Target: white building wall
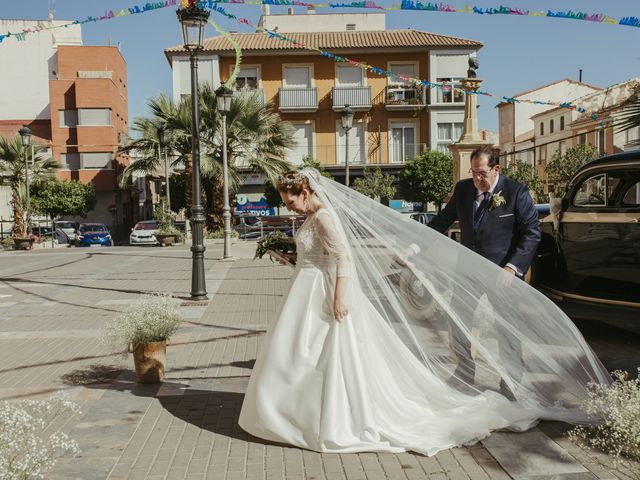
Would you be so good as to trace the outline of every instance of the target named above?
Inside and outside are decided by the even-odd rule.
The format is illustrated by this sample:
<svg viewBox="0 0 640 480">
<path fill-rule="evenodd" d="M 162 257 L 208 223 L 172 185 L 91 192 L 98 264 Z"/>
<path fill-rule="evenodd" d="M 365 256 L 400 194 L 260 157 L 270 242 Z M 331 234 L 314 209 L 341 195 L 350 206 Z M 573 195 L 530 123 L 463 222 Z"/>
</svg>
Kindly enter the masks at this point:
<svg viewBox="0 0 640 480">
<path fill-rule="evenodd" d="M 277 30 L 278 33 L 295 32 L 331 32 L 346 31 L 349 24 L 355 25 L 354 30 L 359 31 L 380 31 L 386 29 L 385 13 L 379 13 L 317 14 L 312 13 L 305 14 L 295 14 L 263 15 L 260 20 L 260 25 L 267 30 Z M 312 8 L 309 12 L 314 12 Z"/>
<path fill-rule="evenodd" d="M 50 119 L 49 98 L 49 79 L 55 77 L 54 68 L 54 57 L 57 45 L 82 45 L 81 25 L 71 25 L 66 27 L 26 34 L 23 42 L 11 37 L 4 40 L 0 49 L 0 120 L 21 120 Z M 0 20 L 0 32 L 19 33 L 23 30 L 40 26 L 45 28 L 70 23 L 69 21 L 5 20 Z"/>
<path fill-rule="evenodd" d="M 568 81 L 563 81 L 558 83 L 544 87 L 517 97 L 521 100 L 532 100 L 558 102 L 572 101 L 584 95 L 597 91 L 590 86 Z M 556 107 L 552 105 L 543 105 L 528 103 L 517 103 L 515 106 L 515 120 L 514 129 L 516 138 L 534 128 L 531 117 Z"/>
</svg>

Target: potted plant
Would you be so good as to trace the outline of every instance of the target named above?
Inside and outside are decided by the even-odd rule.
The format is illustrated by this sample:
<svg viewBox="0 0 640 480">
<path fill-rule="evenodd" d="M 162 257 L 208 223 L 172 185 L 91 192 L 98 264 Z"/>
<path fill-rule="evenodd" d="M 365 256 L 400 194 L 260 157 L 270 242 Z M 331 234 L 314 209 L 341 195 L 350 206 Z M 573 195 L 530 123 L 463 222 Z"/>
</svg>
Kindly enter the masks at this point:
<svg viewBox="0 0 640 480">
<path fill-rule="evenodd" d="M 288 237 L 280 231 L 276 231 L 258 241 L 254 259 L 261 258 L 268 253 L 270 257 L 291 266 L 295 266 L 297 255 L 295 241 L 293 238 Z"/>
<path fill-rule="evenodd" d="M 159 223 L 155 233 L 155 238 L 161 246 L 167 246 L 172 245 L 182 238 L 182 233 L 173 225 L 173 217 L 170 211 L 165 206 L 165 202 L 161 201 L 155 208 L 154 213 L 154 219 Z"/>
<path fill-rule="evenodd" d="M 182 321 L 175 302 L 169 294 L 163 293 L 153 293 L 142 298 L 140 302 L 133 305 L 124 311 L 109 323 L 105 332 L 105 339 L 110 343 L 120 348 L 125 352 L 132 346 L 135 368 L 139 383 L 157 383 L 163 381 L 165 368 L 167 339 L 177 331 Z"/>
</svg>

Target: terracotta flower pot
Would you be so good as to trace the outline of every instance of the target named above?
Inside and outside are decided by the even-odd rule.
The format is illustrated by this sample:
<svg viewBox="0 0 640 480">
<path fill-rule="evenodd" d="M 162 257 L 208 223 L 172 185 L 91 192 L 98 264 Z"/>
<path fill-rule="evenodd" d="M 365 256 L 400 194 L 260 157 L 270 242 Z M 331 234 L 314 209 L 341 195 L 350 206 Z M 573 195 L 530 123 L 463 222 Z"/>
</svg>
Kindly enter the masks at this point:
<svg viewBox="0 0 640 480">
<path fill-rule="evenodd" d="M 173 234 L 156 234 L 155 236 L 157 241 L 158 241 L 161 246 L 166 246 L 173 245 L 175 242 L 175 235 Z"/>
<path fill-rule="evenodd" d="M 31 249 L 33 245 L 34 239 L 30 238 L 25 238 L 13 237 L 14 245 L 15 250 L 26 250 Z"/>
<path fill-rule="evenodd" d="M 135 368 L 139 383 L 158 383 L 162 381 L 164 377 L 166 358 L 166 339 L 165 341 L 148 343 L 136 346 L 133 351 Z"/>
</svg>

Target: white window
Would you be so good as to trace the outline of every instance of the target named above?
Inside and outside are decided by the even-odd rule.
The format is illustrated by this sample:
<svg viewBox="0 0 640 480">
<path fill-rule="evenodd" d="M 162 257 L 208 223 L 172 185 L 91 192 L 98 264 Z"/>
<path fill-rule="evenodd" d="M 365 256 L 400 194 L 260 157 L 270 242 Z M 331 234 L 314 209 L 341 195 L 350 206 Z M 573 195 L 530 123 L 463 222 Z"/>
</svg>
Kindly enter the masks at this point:
<svg viewBox="0 0 640 480">
<path fill-rule="evenodd" d="M 435 71 L 437 77 L 444 78 L 450 77 L 451 78 L 461 78 L 465 77 L 467 72 L 469 55 L 467 54 L 436 54 Z"/>
<path fill-rule="evenodd" d="M 78 123 L 78 110 L 59 110 L 59 128 L 73 128 L 77 127 Z"/>
<path fill-rule="evenodd" d="M 310 124 L 292 124 L 295 130 L 294 135 L 294 141 L 297 145 L 288 151 L 286 157 L 287 161 L 295 165 L 302 164 L 302 161 L 305 156 L 313 157 L 313 126 Z"/>
<path fill-rule="evenodd" d="M 547 147 L 545 146 L 540 146 L 538 150 L 538 165 L 542 165 L 546 162 L 547 158 Z"/>
<path fill-rule="evenodd" d="M 442 87 L 436 88 L 437 96 L 436 102 L 440 103 L 465 103 L 464 93 L 460 90 L 461 86 L 460 77 L 438 77 L 437 82 L 445 84 Z"/>
<path fill-rule="evenodd" d="M 581 145 L 585 145 L 587 142 L 587 136 L 586 132 L 580 132 L 578 135 L 578 144 Z"/>
<path fill-rule="evenodd" d="M 93 152 L 89 153 L 81 153 L 80 155 L 81 165 L 83 169 L 107 169 L 111 168 L 111 152 Z"/>
<path fill-rule="evenodd" d="M 284 66 L 284 88 L 311 88 L 311 68 L 307 66 Z"/>
<path fill-rule="evenodd" d="M 437 123 L 437 144 L 436 149 L 441 152 L 449 154 L 449 145 L 458 141 L 462 135 L 464 126 L 463 122 L 446 122 L 446 123 Z"/>
<path fill-rule="evenodd" d="M 243 89 L 248 90 L 254 90 L 258 88 L 259 84 L 259 80 L 258 67 L 257 66 L 253 67 L 241 67 L 235 82 L 236 89 L 241 90 Z"/>
<path fill-rule="evenodd" d="M 356 164 L 365 163 L 366 159 L 365 156 L 366 152 L 365 143 L 365 123 L 354 123 L 352 128 L 349 131 L 349 164 Z M 340 122 L 336 122 L 337 148 L 337 164 L 345 164 L 346 148 L 346 141 L 345 132 Z"/>
<path fill-rule="evenodd" d="M 628 145 L 633 143 L 633 144 L 637 143 L 640 139 L 640 127 L 639 127 L 631 129 L 625 131 L 625 144 Z"/>
<path fill-rule="evenodd" d="M 78 109 L 78 126 L 111 126 L 111 109 Z"/>
<path fill-rule="evenodd" d="M 190 63 L 188 60 L 182 61 L 174 61 L 178 70 L 179 80 L 179 92 L 181 95 L 190 95 L 191 89 L 191 84 Z"/>
<path fill-rule="evenodd" d="M 358 67 L 348 66 L 337 66 L 337 74 L 336 85 L 339 86 L 345 87 L 364 86 L 364 70 Z"/>
<path fill-rule="evenodd" d="M 595 131 L 595 145 L 600 155 L 604 155 L 606 150 L 606 139 L 605 130 L 606 129 L 602 128 Z"/>
<path fill-rule="evenodd" d="M 408 79 L 412 79 L 417 77 L 417 66 L 414 64 L 399 64 L 389 63 L 389 70 L 398 75 L 404 77 Z M 411 83 L 411 82 L 407 80 L 403 80 L 394 76 L 389 77 L 389 85 L 401 85 Z"/>
<path fill-rule="evenodd" d="M 417 152 L 416 137 L 416 125 L 413 123 L 394 123 L 391 124 L 390 152 L 391 154 L 391 163 L 403 163 L 412 159 L 416 156 Z"/>
<path fill-rule="evenodd" d="M 60 158 L 61 168 L 67 170 L 80 170 L 80 153 L 61 153 Z"/>
</svg>

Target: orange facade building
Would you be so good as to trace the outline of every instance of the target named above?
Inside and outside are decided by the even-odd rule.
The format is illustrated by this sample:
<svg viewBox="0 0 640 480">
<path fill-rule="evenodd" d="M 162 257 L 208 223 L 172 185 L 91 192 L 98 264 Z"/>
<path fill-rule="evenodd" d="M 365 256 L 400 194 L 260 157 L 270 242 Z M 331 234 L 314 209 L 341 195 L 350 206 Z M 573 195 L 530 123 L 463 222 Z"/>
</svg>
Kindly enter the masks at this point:
<svg viewBox="0 0 640 480">
<path fill-rule="evenodd" d="M 50 97 L 52 154 L 61 167 L 57 174 L 60 179 L 73 180 L 94 184 L 99 202 L 86 221 L 106 223 L 116 237 L 122 237 L 127 233 L 134 219 L 134 210 L 128 192 L 120 190 L 118 186 L 118 177 L 128 162 L 128 158 L 116 154 L 119 145 L 126 137 L 128 130 L 128 110 L 126 64 L 118 48 L 109 46 L 59 46 L 53 60 L 53 78 L 49 81 Z"/>
</svg>

